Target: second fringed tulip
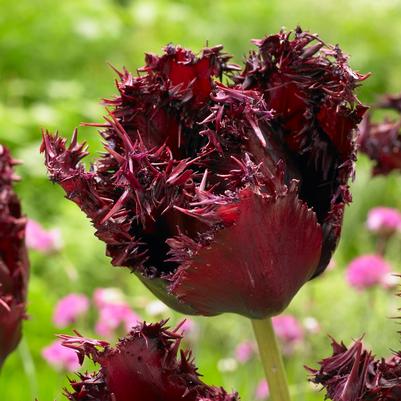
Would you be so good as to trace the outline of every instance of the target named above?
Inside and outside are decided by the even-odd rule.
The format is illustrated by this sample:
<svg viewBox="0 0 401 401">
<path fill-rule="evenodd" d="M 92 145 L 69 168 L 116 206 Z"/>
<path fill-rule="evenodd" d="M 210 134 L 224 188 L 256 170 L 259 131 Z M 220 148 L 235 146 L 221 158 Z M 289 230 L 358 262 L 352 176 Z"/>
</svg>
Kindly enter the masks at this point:
<svg viewBox="0 0 401 401">
<path fill-rule="evenodd" d="M 254 41 L 259 51 L 251 53 L 241 73 L 220 47 L 206 48 L 198 56 L 180 47 L 167 46 L 162 56 L 147 54 L 145 65 L 136 77 L 125 71 L 119 74 L 119 96 L 104 103 L 112 109 L 104 124 L 91 124 L 101 128 L 106 151 L 87 172 L 80 161 L 87 153 L 84 145 L 78 144 L 76 132 L 69 147 L 62 137 L 45 134 L 42 146 L 51 179 L 61 185 L 67 194 L 89 217 L 97 230 L 96 235 L 107 244 L 107 252 L 115 266 L 127 266 L 158 296 L 175 309 L 188 314 L 214 315 L 225 312 L 232 312 L 259 319 L 281 313 L 304 283 L 324 270 L 339 239 L 344 207 L 350 200 L 348 185 L 355 157 L 354 130 L 365 110 L 352 93 L 364 77 L 351 70 L 346 57 L 337 47 L 328 46 L 315 36 L 297 29 L 293 34 L 284 32 Z M 220 78 L 224 73 L 232 77 L 231 83 L 223 84 Z"/>
<path fill-rule="evenodd" d="M 25 306 L 29 266 L 25 242 L 25 234 L 26 218 L 22 216 L 19 200 L 11 187 L 15 176 L 13 172 L 14 162 L 8 149 L 0 144 L 0 369 L 8 354 L 16 348 L 21 338 L 22 322 L 25 317 Z"/>
<path fill-rule="evenodd" d="M 384 358 L 376 359 L 372 353 L 364 348 L 361 340 L 357 340 L 348 349 L 342 342 L 338 343 L 334 340 L 332 340 L 333 355 L 320 361 L 321 369 L 316 369 L 306 368 L 312 375 L 311 381 L 315 383 L 323 386 L 326 391 L 325 400 L 342 401 L 399 401 L 401 398 L 401 353 L 397 352 L 389 358 L 385 359 Z"/>
<path fill-rule="evenodd" d="M 100 371 L 91 373 L 79 374 L 79 380 L 71 380 L 72 392 L 66 391 L 67 398 L 72 401 L 87 401 L 91 400 L 106 401 L 240 401 L 237 394 L 229 394 L 221 388 L 206 385 L 201 381 L 190 352 L 179 349 L 182 336 L 177 330 L 169 331 L 165 326 L 165 322 L 153 324 L 144 323 L 137 326 L 113 348 L 107 342 L 79 337 L 60 336 L 64 339 L 64 345 L 76 351 L 82 364 L 86 356 L 100 365 Z"/>
<path fill-rule="evenodd" d="M 372 122 L 372 111 L 370 115 L 366 115 L 360 127 L 359 144 L 360 151 L 368 156 L 374 163 L 372 170 L 372 175 L 387 175 L 392 172 L 401 170 L 401 118 L 394 119 L 388 117 L 379 122 Z M 377 109 L 388 109 L 401 114 L 401 96 L 390 96 L 384 97 L 377 105 Z"/>
</svg>

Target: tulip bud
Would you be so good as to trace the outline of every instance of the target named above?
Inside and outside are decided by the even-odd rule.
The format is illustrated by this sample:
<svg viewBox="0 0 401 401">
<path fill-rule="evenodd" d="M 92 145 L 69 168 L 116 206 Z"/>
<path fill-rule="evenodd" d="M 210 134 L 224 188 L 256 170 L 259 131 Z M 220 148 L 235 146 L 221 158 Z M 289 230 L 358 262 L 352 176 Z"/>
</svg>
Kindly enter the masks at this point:
<svg viewBox="0 0 401 401">
<path fill-rule="evenodd" d="M 344 207 L 351 199 L 347 182 L 352 175 L 355 156 L 354 130 L 365 111 L 352 92 L 365 77 L 351 71 L 344 54 L 336 47 L 328 46 L 315 36 L 297 29 L 295 33 L 282 32 L 255 42 L 260 50 L 251 53 L 241 73 L 219 46 L 204 49 L 199 57 L 180 47 L 166 46 L 163 56 L 148 55 L 138 77 L 125 71 L 119 74 L 119 97 L 104 102 L 112 109 L 104 124 L 91 124 L 101 128 L 106 151 L 87 172 L 80 161 L 87 153 L 85 144 L 78 144 L 76 131 L 70 145 L 62 137 L 44 134 L 42 147 L 51 179 L 61 185 L 67 194 L 91 219 L 97 231 L 96 235 L 107 244 L 107 252 L 115 266 L 127 266 L 165 303 L 184 313 L 210 315 L 231 311 L 253 318 L 262 318 L 280 313 L 306 281 L 319 274 L 326 268 L 340 235 Z M 221 74 L 228 75 L 232 81 L 222 84 Z"/>
<path fill-rule="evenodd" d="M 74 401 L 98 400 L 103 401 L 131 401 L 135 400 L 146 401 L 239 401 L 238 394 L 228 394 L 221 388 L 209 386 L 201 381 L 192 360 L 191 351 L 178 350 L 182 336 L 178 333 L 179 327 L 173 331 L 169 331 L 165 326 L 165 322 L 154 324 L 141 324 L 134 328 L 127 337 L 120 340 L 116 347 L 111 347 L 108 342 L 79 337 L 59 336 L 64 340 L 63 344 L 77 352 L 81 363 L 87 357 L 100 366 L 100 370 L 92 373 L 78 374 L 80 380 L 70 380 L 73 392 L 67 391 L 65 394 L 69 400 Z"/>
<path fill-rule="evenodd" d="M 25 307 L 29 266 L 25 242 L 25 234 L 26 218 L 22 216 L 19 201 L 12 188 L 12 184 L 16 177 L 13 172 L 13 165 L 17 163 L 12 159 L 8 149 L 0 144 L 0 368 L 9 353 L 15 349 L 21 339 L 22 322 L 25 317 Z"/>
</svg>

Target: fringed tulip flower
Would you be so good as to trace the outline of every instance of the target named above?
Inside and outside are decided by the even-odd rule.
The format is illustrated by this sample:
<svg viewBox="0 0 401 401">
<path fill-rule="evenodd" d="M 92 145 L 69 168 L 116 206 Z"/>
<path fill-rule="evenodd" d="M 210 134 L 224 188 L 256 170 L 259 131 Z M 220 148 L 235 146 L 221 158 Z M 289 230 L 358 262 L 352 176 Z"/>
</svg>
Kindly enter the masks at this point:
<svg viewBox="0 0 401 401">
<path fill-rule="evenodd" d="M 354 259 L 347 267 L 346 273 L 346 277 L 348 284 L 358 290 L 362 290 L 377 286 L 384 285 L 387 276 L 391 271 L 391 267 L 380 255 L 364 255 Z"/>
<path fill-rule="evenodd" d="M 64 345 L 76 351 L 81 363 L 87 357 L 100 366 L 100 370 L 92 373 L 79 374 L 78 380 L 71 380 L 72 391 L 66 390 L 66 397 L 72 401 L 87 401 L 91 400 L 106 401 L 213 401 L 239 401 L 237 394 L 228 394 L 221 388 L 208 386 L 200 380 L 197 370 L 192 361 L 191 352 L 180 350 L 180 342 L 182 338 L 178 333 L 179 328 L 173 331 L 169 331 L 162 322 L 157 324 L 141 324 L 134 328 L 127 337 L 120 340 L 116 347 L 111 347 L 108 342 L 78 337 L 61 336 Z"/>
<path fill-rule="evenodd" d="M 367 115 L 360 126 L 359 147 L 361 152 L 365 154 L 375 163 L 372 171 L 373 175 L 386 175 L 392 172 L 401 170 L 401 118 L 393 119 L 386 118 L 382 121 L 378 123 L 371 122 L 371 116 Z M 400 112 L 401 97 L 388 97 L 378 104 L 378 108 L 382 107 L 387 109 L 391 109 Z"/>
<path fill-rule="evenodd" d="M 388 358 L 376 358 L 370 351 L 365 349 L 361 339 L 355 341 L 350 347 L 346 347 L 343 342 L 339 343 L 332 338 L 332 348 L 333 352 L 331 356 L 322 360 L 319 369 L 306 368 L 312 375 L 311 382 L 322 385 L 327 393 L 325 399 L 330 399 L 334 401 L 397 401 L 401 400 L 401 351 L 393 351 L 392 355 Z"/>
<path fill-rule="evenodd" d="M 293 34 L 284 32 L 254 41 L 258 50 L 251 53 L 241 73 L 219 46 L 204 49 L 199 56 L 180 47 L 167 46 L 162 56 L 146 54 L 146 64 L 136 77 L 125 70 L 119 74 L 118 97 L 104 102 L 111 109 L 104 124 L 88 124 L 100 127 L 106 151 L 87 172 L 80 160 L 87 155 L 85 144 L 78 144 L 76 131 L 69 147 L 63 138 L 45 133 L 42 146 L 51 179 L 63 187 L 69 199 L 76 203 L 93 222 L 98 237 L 105 242 L 113 264 L 130 268 L 156 295 L 173 308 L 188 314 L 214 315 L 225 312 L 234 312 L 253 318 L 262 318 L 281 313 L 304 283 L 322 272 L 326 267 L 339 239 L 344 207 L 351 199 L 347 182 L 352 175 L 355 156 L 354 130 L 366 110 L 354 96 L 354 90 L 365 77 L 351 70 L 344 55 L 338 47 L 328 46 L 314 35 L 297 29 Z M 232 78 L 231 83 L 221 83 L 224 74 Z"/>
<path fill-rule="evenodd" d="M 320 363 L 321 367 L 317 370 L 308 368 L 313 377 L 312 382 L 323 385 L 327 392 L 326 398 L 335 401 L 399 401 L 401 398 L 401 353 L 397 353 L 389 359 L 375 359 L 371 352 L 364 349 L 361 340 L 356 341 L 349 349 L 342 343 L 338 344 L 334 339 L 332 342 L 333 356 L 323 359 Z"/>
<path fill-rule="evenodd" d="M 4 146 L 0 145 L 0 368 L 9 353 L 13 351 L 21 339 L 22 322 L 25 317 L 25 308 L 29 265 L 25 243 L 25 234 L 26 218 L 22 216 L 19 199 L 13 191 L 12 186 L 13 181 L 16 177 L 13 172 L 13 166 L 16 162 L 12 158 L 9 151 Z"/>
</svg>

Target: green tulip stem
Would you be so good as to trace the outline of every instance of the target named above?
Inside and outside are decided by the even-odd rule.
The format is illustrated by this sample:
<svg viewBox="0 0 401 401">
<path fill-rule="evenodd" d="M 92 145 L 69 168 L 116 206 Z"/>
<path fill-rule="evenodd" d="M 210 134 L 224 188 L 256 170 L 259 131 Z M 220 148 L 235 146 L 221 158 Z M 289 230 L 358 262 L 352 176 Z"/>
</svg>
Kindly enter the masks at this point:
<svg viewBox="0 0 401 401">
<path fill-rule="evenodd" d="M 286 375 L 282 358 L 272 324 L 271 318 L 268 318 L 260 320 L 252 320 L 252 323 L 259 350 L 260 358 L 262 362 L 269 387 L 270 396 L 269 400 L 274 401 L 290 401 L 290 395 Z"/>
</svg>

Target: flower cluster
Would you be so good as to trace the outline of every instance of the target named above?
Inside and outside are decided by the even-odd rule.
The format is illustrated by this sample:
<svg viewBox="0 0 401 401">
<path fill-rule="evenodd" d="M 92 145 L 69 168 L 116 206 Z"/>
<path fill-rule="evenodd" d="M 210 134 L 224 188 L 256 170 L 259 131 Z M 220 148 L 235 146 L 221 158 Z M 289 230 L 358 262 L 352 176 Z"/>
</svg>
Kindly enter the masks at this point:
<svg viewBox="0 0 401 401">
<path fill-rule="evenodd" d="M 393 171 L 401 171 L 401 118 L 393 119 L 386 118 L 382 121 L 378 123 L 371 121 L 371 115 L 367 115 L 360 126 L 359 147 L 361 152 L 366 154 L 375 164 L 372 171 L 373 175 L 377 175 L 381 174 L 386 175 Z M 392 110 L 401 114 L 401 96 L 385 96 L 377 106 L 378 109 L 382 108 Z"/>
<path fill-rule="evenodd" d="M 22 216 L 19 200 L 13 190 L 12 185 L 16 177 L 13 172 L 13 167 L 16 163 L 12 158 L 8 149 L 0 144 L 0 368 L 9 353 L 13 351 L 19 342 L 21 337 L 22 322 L 25 317 L 25 307 L 29 266 L 25 241 L 25 234 L 26 218 Z"/>
<path fill-rule="evenodd" d="M 317 37 L 298 28 L 295 32 L 284 32 L 254 41 L 258 51 L 251 52 L 242 70 L 231 62 L 220 46 L 204 49 L 199 56 L 181 47 L 167 46 L 162 57 L 147 53 L 145 66 L 134 76 L 127 71 L 119 72 L 118 97 L 104 102 L 111 108 L 104 124 L 88 124 L 98 127 L 105 142 L 105 152 L 87 172 L 80 160 L 88 154 L 85 145 L 77 143 L 77 131 L 68 147 L 65 139 L 45 132 L 42 147 L 51 179 L 62 186 L 68 198 L 77 204 L 93 222 L 98 237 L 106 243 L 108 254 L 115 266 L 127 266 L 158 296 L 169 305 L 186 314 L 214 315 L 231 311 L 256 319 L 281 313 L 304 283 L 325 269 L 337 244 L 341 229 L 344 207 L 351 199 L 348 186 L 355 158 L 354 131 L 366 109 L 355 99 L 354 90 L 365 77 L 351 70 L 340 48 L 327 45 Z M 228 76 L 228 83 L 222 83 L 222 74 Z"/>
<path fill-rule="evenodd" d="M 178 333 L 179 327 L 170 332 L 165 326 L 165 322 L 153 324 L 140 324 L 133 329 L 128 336 L 120 340 L 116 346 L 112 348 L 108 342 L 79 337 L 61 336 L 64 345 L 76 351 L 82 364 L 86 356 L 100 366 L 100 370 L 90 373 L 78 374 L 78 380 L 71 380 L 72 391 L 66 390 L 66 397 L 72 401 L 87 401 L 91 400 L 108 401 L 130 401 L 134 400 L 149 401 L 239 401 L 238 394 L 228 394 L 221 388 L 209 386 L 201 381 L 192 360 L 191 353 L 179 349 L 182 336 Z"/>
</svg>

